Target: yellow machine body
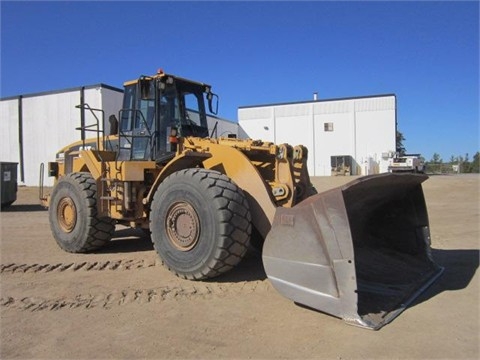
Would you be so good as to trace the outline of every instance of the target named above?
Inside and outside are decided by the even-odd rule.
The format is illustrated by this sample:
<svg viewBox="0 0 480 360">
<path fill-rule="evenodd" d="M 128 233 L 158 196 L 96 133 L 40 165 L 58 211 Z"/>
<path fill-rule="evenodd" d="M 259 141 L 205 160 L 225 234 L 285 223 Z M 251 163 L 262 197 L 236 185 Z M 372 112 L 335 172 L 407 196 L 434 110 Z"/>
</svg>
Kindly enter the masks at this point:
<svg viewBox="0 0 480 360">
<path fill-rule="evenodd" d="M 77 142 L 61 150 L 57 155 L 59 161 L 49 164 L 49 169 L 57 168 L 55 175 L 57 179 L 68 173 L 89 172 L 97 183 L 98 211 L 100 216 L 110 217 L 128 226 L 148 228 L 148 217 L 149 205 L 158 186 L 168 175 L 182 169 L 199 167 L 218 171 L 228 176 L 245 192 L 248 197 L 253 224 L 263 237 L 269 232 L 276 208 L 280 206 L 291 207 L 312 194 L 314 190 L 311 184 L 306 164 L 308 150 L 302 146 L 292 147 L 286 144 L 278 145 L 261 141 L 224 138 L 215 139 L 205 138 L 183 138 L 173 159 L 161 166 L 152 161 L 116 161 L 116 152 L 93 149 L 89 146 L 97 141 L 93 138 L 85 141 L 86 146 L 81 142 Z M 43 202 L 48 207 L 48 198 Z M 87 150 L 76 150 L 85 146 Z M 115 137 L 108 137 L 111 142 Z"/>
</svg>

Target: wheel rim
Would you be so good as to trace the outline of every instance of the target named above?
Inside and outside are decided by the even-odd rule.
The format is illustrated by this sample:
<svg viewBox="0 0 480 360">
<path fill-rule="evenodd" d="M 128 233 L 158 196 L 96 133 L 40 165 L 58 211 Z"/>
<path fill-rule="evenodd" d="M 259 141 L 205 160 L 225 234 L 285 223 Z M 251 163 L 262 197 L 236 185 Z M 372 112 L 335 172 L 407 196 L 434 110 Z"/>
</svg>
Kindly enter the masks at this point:
<svg viewBox="0 0 480 360">
<path fill-rule="evenodd" d="M 196 211 L 189 203 L 183 202 L 175 202 L 168 210 L 166 218 L 166 228 L 168 237 L 172 245 L 180 251 L 188 251 L 194 248 L 198 242 L 200 235 L 200 225 L 199 218 Z"/>
<path fill-rule="evenodd" d="M 75 204 L 71 198 L 65 197 L 60 200 L 57 207 L 57 217 L 60 228 L 65 232 L 70 233 L 75 227 L 77 220 L 77 213 Z"/>
</svg>

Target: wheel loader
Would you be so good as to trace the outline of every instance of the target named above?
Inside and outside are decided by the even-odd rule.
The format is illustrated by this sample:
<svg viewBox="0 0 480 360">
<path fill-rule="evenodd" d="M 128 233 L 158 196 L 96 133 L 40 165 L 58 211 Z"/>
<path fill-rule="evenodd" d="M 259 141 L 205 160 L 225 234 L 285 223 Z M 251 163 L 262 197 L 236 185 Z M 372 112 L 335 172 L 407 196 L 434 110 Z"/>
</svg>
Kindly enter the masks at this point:
<svg viewBox="0 0 480 360">
<path fill-rule="evenodd" d="M 178 276 L 190 280 L 210 279 L 231 270 L 243 259 L 252 238 L 263 240 L 262 258 L 265 271 L 274 288 L 296 303 L 344 319 L 347 323 L 371 329 L 379 329 L 400 313 L 441 274 L 442 270 L 433 260 L 430 245 L 429 224 L 422 186 L 428 176 L 409 174 L 384 174 L 361 177 L 341 187 L 318 194 L 311 184 L 307 166 L 308 151 L 305 147 L 232 137 L 213 137 L 207 126 L 207 112 L 217 114 L 218 98 L 209 85 L 159 71 L 153 76 L 143 76 L 124 84 L 123 109 L 109 118 L 111 131 L 104 132 L 105 117 L 103 111 L 80 103 L 80 110 L 95 113 L 95 123 L 80 125 L 81 140 L 65 147 L 56 154 L 56 161 L 48 163 L 48 175 L 56 178 L 52 193 L 41 197 L 42 203 L 49 208 L 49 219 L 54 239 L 64 251 L 76 253 L 92 252 L 104 246 L 112 239 L 116 223 L 149 231 L 155 249 L 165 267 Z M 89 131 L 94 131 L 91 138 L 84 136 Z"/>
</svg>

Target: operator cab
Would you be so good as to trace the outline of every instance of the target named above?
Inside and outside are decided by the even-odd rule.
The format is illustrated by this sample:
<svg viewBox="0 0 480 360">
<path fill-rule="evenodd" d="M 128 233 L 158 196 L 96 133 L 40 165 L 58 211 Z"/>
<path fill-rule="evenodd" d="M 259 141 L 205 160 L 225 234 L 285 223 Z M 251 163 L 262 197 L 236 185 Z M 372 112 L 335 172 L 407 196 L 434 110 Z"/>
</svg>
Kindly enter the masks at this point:
<svg viewBox="0 0 480 360">
<path fill-rule="evenodd" d="M 142 76 L 137 80 L 125 83 L 125 87 L 123 107 L 119 114 L 119 160 L 154 160 L 158 162 L 168 161 L 174 154 L 179 137 L 191 136 L 204 138 L 209 136 L 205 103 L 206 98 L 210 113 L 216 114 L 218 107 L 218 96 L 212 93 L 209 85 L 188 80 L 160 72 L 152 77 Z"/>
</svg>

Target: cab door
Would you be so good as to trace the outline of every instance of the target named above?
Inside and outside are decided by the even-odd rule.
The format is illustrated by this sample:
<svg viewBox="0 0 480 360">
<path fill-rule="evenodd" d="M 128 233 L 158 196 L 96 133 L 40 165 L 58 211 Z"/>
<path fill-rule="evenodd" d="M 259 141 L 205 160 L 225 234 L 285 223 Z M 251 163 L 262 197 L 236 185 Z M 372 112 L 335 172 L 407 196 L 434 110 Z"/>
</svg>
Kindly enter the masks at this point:
<svg viewBox="0 0 480 360">
<path fill-rule="evenodd" d="M 125 87 L 124 104 L 119 116 L 120 120 L 119 137 L 119 153 L 118 160 L 151 160 L 154 146 L 155 120 L 156 109 L 155 102 L 155 81 L 147 80 L 141 78 L 137 83 Z"/>
</svg>

